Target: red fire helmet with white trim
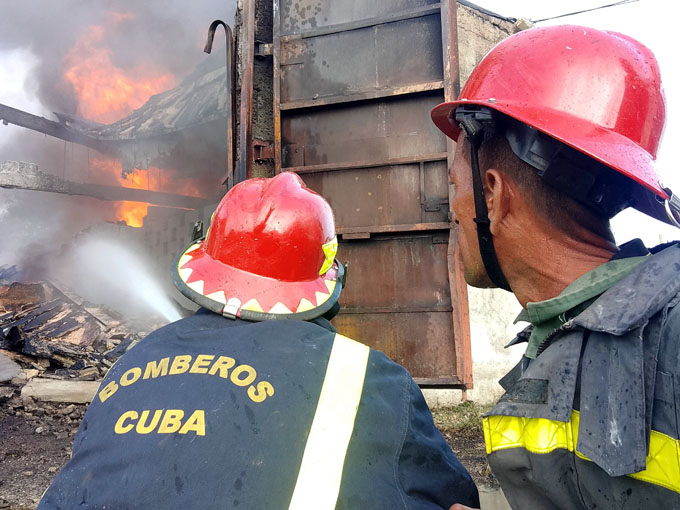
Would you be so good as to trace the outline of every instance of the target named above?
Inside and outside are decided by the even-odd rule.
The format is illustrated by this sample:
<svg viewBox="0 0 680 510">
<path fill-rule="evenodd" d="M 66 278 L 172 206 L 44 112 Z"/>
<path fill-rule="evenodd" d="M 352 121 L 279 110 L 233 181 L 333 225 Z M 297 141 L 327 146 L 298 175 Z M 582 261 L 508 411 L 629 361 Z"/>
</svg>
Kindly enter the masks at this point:
<svg viewBox="0 0 680 510">
<path fill-rule="evenodd" d="M 176 260 L 175 284 L 182 293 L 197 304 L 228 317 L 250 320 L 262 320 L 280 318 L 307 320 L 323 315 L 337 302 L 342 286 L 343 268 L 335 259 L 337 243 L 332 209 L 322 196 L 307 188 L 297 174 L 285 172 L 273 178 L 250 179 L 236 185 L 223 197 L 216 210 L 205 238 L 193 242 Z"/>
<path fill-rule="evenodd" d="M 461 129 L 455 119 L 455 109 L 463 105 L 479 105 L 502 113 L 538 130 L 600 162 L 635 182 L 657 199 L 643 200 L 634 206 L 646 213 L 665 220 L 663 201 L 669 199 L 667 191 L 661 186 L 655 166 L 657 151 L 664 129 L 666 109 L 658 63 L 649 49 L 631 37 L 615 32 L 603 31 L 581 26 L 565 25 L 560 26 L 533 28 L 513 35 L 499 43 L 488 53 L 471 74 L 457 101 L 442 103 L 432 110 L 431 115 L 436 127 L 456 141 Z"/>
</svg>

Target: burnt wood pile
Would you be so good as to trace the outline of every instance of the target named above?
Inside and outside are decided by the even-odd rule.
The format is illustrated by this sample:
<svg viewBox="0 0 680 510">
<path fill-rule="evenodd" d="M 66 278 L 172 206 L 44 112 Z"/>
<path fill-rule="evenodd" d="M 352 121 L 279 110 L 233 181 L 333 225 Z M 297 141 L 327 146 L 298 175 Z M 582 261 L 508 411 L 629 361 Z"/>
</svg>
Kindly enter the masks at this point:
<svg viewBox="0 0 680 510">
<path fill-rule="evenodd" d="M 98 383 L 117 359 L 140 339 L 141 333 L 131 330 L 115 312 L 84 302 L 61 284 L 49 281 L 22 283 L 20 271 L 15 267 L 0 266 L 0 401 L 14 395 L 17 391 L 37 399 L 66 402 L 86 402 L 96 389 Z"/>
</svg>

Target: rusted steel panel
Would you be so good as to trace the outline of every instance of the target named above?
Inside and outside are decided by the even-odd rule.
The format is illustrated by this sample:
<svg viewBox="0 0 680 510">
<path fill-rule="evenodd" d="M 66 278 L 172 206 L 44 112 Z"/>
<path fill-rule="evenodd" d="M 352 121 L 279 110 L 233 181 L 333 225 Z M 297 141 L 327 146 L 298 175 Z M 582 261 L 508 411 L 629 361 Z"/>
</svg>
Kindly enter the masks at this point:
<svg viewBox="0 0 680 510">
<path fill-rule="evenodd" d="M 284 0 L 274 4 L 276 171 L 291 170 L 300 173 L 307 184 L 327 198 L 335 210 L 340 241 L 338 259 L 349 262 L 348 283 L 341 299 L 341 312 L 333 322 L 341 332 L 381 350 L 406 367 L 422 385 L 463 387 L 471 383 L 466 290 L 453 249 L 447 169 L 452 147 L 430 121 L 429 110 L 448 96 L 452 67 L 446 61 L 451 52 L 451 33 L 444 25 L 454 13 L 448 1 L 440 3 L 428 0 L 385 0 L 377 3 L 354 0 Z"/>
<path fill-rule="evenodd" d="M 423 233 L 395 236 L 381 236 L 368 240 L 340 242 L 338 256 L 340 260 L 349 260 L 348 281 L 341 300 L 341 312 L 333 322 L 342 333 L 364 342 L 380 350 L 410 370 L 414 377 L 436 379 L 442 384 L 454 385 L 460 382 L 455 376 L 456 348 L 452 340 L 456 335 L 451 318 L 452 307 L 450 291 L 448 287 L 446 257 L 448 236 L 446 232 L 439 235 Z"/>
<path fill-rule="evenodd" d="M 432 162 L 421 165 L 416 164 L 382 167 L 353 169 L 340 172 L 323 172 L 303 175 L 307 185 L 324 196 L 335 210 L 337 228 L 366 227 L 381 225 L 427 223 L 448 221 L 448 187 L 440 185 L 447 180 L 447 170 L 444 162 Z"/>
<path fill-rule="evenodd" d="M 399 236 L 393 235 L 367 240 L 362 240 L 339 243 L 338 259 L 342 261 L 349 260 L 347 288 L 343 290 L 341 306 L 345 309 L 370 311 L 374 309 L 412 309 L 416 307 L 421 310 L 451 311 L 451 297 L 448 286 L 446 258 L 448 236 L 439 236 L 434 234 L 418 233 Z M 450 337 L 445 340 L 450 343 Z"/>
<path fill-rule="evenodd" d="M 438 4 L 437 0 L 381 0 L 377 2 L 337 0 L 327 0 L 323 1 L 315 0 L 280 0 L 280 29 L 282 35 L 331 26 L 343 23 L 350 23 L 355 21 L 376 18 L 383 18 L 397 12 L 410 10 L 424 6 Z"/>
<path fill-rule="evenodd" d="M 288 42 L 281 49 L 281 103 L 351 95 L 400 87 L 411 84 L 429 82 L 441 82 L 443 74 L 440 39 L 441 35 L 440 19 L 437 14 L 366 28 Z"/>
<path fill-rule="evenodd" d="M 387 159 L 446 152 L 446 140 L 430 120 L 429 111 L 444 99 L 440 92 L 431 92 L 401 100 L 397 98 L 379 101 L 346 104 L 341 108 L 328 108 L 287 112 L 282 118 L 282 168 L 289 167 L 336 163 L 341 164 L 352 161 Z"/>
<path fill-rule="evenodd" d="M 333 322 L 340 332 L 380 350 L 395 361 L 406 367 L 415 378 L 432 378 L 437 374 L 455 375 L 451 369 L 451 360 L 455 358 L 454 345 L 451 339 L 453 335 L 450 312 L 425 312 L 423 313 L 410 313 L 340 314 Z"/>
</svg>

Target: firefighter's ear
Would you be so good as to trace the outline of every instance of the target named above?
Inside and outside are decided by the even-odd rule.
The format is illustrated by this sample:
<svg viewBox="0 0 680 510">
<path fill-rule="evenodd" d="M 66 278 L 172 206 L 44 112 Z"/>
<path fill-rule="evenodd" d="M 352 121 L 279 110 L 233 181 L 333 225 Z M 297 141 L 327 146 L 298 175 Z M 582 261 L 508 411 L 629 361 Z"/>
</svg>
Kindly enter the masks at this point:
<svg viewBox="0 0 680 510">
<path fill-rule="evenodd" d="M 491 234 L 497 235 L 510 210 L 510 200 L 514 193 L 513 188 L 507 176 L 495 169 L 490 169 L 485 172 L 484 181 L 484 192 L 487 205 Z"/>
</svg>

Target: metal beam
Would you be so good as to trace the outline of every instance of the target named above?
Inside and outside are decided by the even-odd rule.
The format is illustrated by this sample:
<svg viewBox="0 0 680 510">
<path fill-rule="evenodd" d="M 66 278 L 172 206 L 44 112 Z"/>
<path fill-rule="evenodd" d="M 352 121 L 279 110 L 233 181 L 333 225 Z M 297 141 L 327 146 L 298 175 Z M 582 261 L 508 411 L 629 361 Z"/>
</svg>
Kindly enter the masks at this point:
<svg viewBox="0 0 680 510">
<path fill-rule="evenodd" d="M 6 161 L 0 167 L 0 188 L 29 190 L 86 196 L 107 201 L 127 201 L 147 203 L 154 205 L 184 209 L 197 209 L 211 202 L 207 199 L 149 190 L 85 183 L 79 183 L 62 179 L 56 176 L 39 171 L 36 165 L 22 162 Z"/>
<path fill-rule="evenodd" d="M 237 172 L 235 183 L 241 182 L 251 176 L 252 163 L 253 159 L 252 134 L 253 87 L 255 30 L 255 9 L 254 0 L 244 0 L 242 13 L 243 21 L 241 36 L 243 38 L 241 44 L 241 67 L 242 71 L 241 80 L 241 96 L 239 124 L 239 152 Z"/>
<path fill-rule="evenodd" d="M 10 107 L 0 103 L 0 120 L 5 125 L 12 124 L 64 140 L 88 147 L 104 154 L 115 154 L 115 151 L 111 144 L 106 143 L 69 128 L 63 124 Z"/>
</svg>

